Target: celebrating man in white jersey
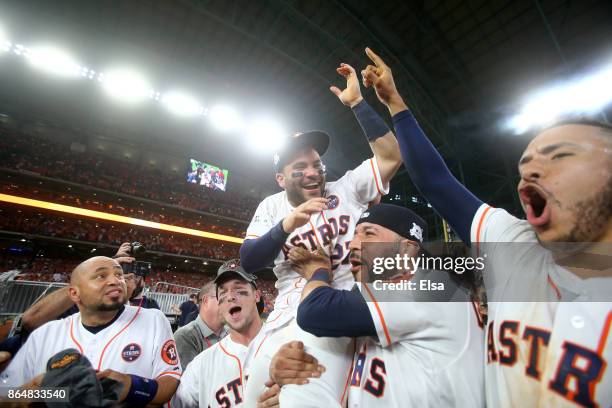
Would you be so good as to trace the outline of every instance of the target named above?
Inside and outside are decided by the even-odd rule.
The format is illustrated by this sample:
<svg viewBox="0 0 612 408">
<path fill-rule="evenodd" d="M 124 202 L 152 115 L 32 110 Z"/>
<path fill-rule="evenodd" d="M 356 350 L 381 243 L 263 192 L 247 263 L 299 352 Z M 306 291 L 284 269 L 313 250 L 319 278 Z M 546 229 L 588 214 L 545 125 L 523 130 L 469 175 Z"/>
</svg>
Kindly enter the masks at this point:
<svg viewBox="0 0 612 408">
<path fill-rule="evenodd" d="M 457 407 L 484 407 L 483 325 L 470 294 L 458 286 L 452 272 L 415 269 L 410 263 L 398 269 L 394 267 L 379 274 L 374 266 L 377 259 L 418 258 L 427 230 L 425 222 L 409 209 L 388 204 L 379 204 L 369 208 L 358 222 L 354 238 L 350 243 L 352 272 L 361 275 L 361 291 L 333 289 L 329 283 L 332 277 L 329 258 L 320 251 L 313 253 L 300 248 L 292 248 L 289 257 L 294 267 L 308 282 L 303 290 L 297 318 L 299 326 L 316 336 L 357 337 L 357 343 L 348 401 L 348 407 L 424 408 Z M 445 288 L 441 292 L 433 294 L 424 288 L 423 283 Z M 397 290 L 399 286 L 409 282 L 417 289 Z M 287 381 L 275 376 L 274 380 L 283 384 Z M 382 289 L 382 283 L 388 284 L 389 289 Z"/>
<path fill-rule="evenodd" d="M 329 136 L 320 130 L 298 134 L 291 139 L 286 150 L 275 155 L 276 180 L 283 191 L 268 197 L 260 203 L 248 228 L 246 238 L 240 252 L 243 267 L 250 272 L 255 272 L 273 263 L 277 278 L 276 287 L 279 293 L 264 329 L 267 335 L 265 344 L 251 354 L 255 358 L 247 391 L 247 405 L 253 404 L 263 391 L 263 384 L 267 381 L 269 361 L 276 349 L 289 340 L 303 340 L 311 354 L 326 362 L 327 370 L 323 376 L 298 389 L 290 386 L 282 388 L 281 398 L 289 406 L 338 406 L 346 396 L 351 349 L 349 340 L 331 339 L 320 340 L 302 331 L 293 323 L 304 282 L 287 261 L 289 250 L 295 246 L 313 250 L 319 245 L 331 248 L 332 267 L 335 272 L 333 286 L 349 290 L 355 282 L 349 270 L 347 257 L 349 244 L 359 215 L 366 209 L 369 202 L 387 193 L 390 180 L 400 165 L 398 146 L 393 134 L 362 98 L 356 73 L 352 67 L 342 63 L 337 72 L 347 79 L 347 88 L 342 91 L 335 87 L 330 88 L 346 106 L 351 106 L 360 123 L 375 155 L 334 182 L 326 182 L 325 169 L 321 159 L 329 144 Z"/>
<path fill-rule="evenodd" d="M 365 86 L 372 86 L 391 113 L 405 165 L 413 181 L 428 201 L 465 241 L 488 255 L 484 281 L 489 301 L 486 356 L 486 402 L 491 407 L 540 406 L 595 407 L 612 406 L 612 376 L 607 368 L 612 357 L 612 342 L 608 338 L 612 320 L 612 266 L 610 260 L 612 237 L 612 125 L 582 120 L 560 122 L 540 132 L 528 145 L 519 162 L 520 180 L 517 191 L 527 219 L 521 220 L 500 209 L 495 209 L 479 200 L 454 178 L 433 146 L 427 139 L 394 86 L 391 71 L 380 58 L 368 50 L 374 65 L 368 66 L 362 73 Z"/>
<path fill-rule="evenodd" d="M 229 335 L 201 353 L 187 366 L 178 389 L 170 406 L 213 408 L 219 407 L 228 408 L 242 405 L 244 398 L 244 388 L 247 377 L 245 361 L 249 344 L 257 339 L 262 327 L 262 323 L 258 313 L 257 305 L 260 295 L 255 282 L 256 277 L 244 271 L 237 260 L 231 260 L 221 266 L 214 281 L 219 304 L 219 311 L 230 330 Z"/>
<path fill-rule="evenodd" d="M 100 378 L 108 377 L 124 384 L 119 400 L 131 406 L 143 406 L 149 403 L 159 405 L 168 401 L 176 390 L 181 373 L 181 369 L 170 325 L 161 311 L 125 305 L 127 297 L 123 270 L 117 261 L 106 257 L 95 257 L 87 260 L 76 267 L 72 273 L 69 289 L 70 298 L 79 307 L 79 312 L 65 319 L 48 322 L 32 333 L 0 378 L 2 390 L 28 385 L 40 384 L 40 376 L 45 373 L 48 360 L 62 350 L 75 349 L 89 360 Z"/>
</svg>

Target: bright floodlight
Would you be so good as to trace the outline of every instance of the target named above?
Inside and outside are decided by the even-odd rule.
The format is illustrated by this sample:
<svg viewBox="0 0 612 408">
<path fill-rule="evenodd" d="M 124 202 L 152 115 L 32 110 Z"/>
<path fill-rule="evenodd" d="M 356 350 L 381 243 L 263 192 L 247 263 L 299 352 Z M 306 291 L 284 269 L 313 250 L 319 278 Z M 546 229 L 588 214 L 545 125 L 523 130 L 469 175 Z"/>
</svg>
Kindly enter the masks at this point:
<svg viewBox="0 0 612 408">
<path fill-rule="evenodd" d="M 286 133 L 280 124 L 268 119 L 262 119 L 254 122 L 250 125 L 247 131 L 247 137 L 250 145 L 256 150 L 263 152 L 277 151 L 283 147 L 286 141 Z"/>
<path fill-rule="evenodd" d="M 1 26 L 0 28 L 0 53 L 5 52 L 10 50 L 11 44 Z"/>
<path fill-rule="evenodd" d="M 203 113 L 204 109 L 196 99 L 187 94 L 180 92 L 170 92 L 163 95 L 162 100 L 163 105 L 170 111 L 175 114 L 181 116 L 195 116 Z"/>
<path fill-rule="evenodd" d="M 146 80 L 139 74 L 131 70 L 119 69 L 108 71 L 100 75 L 100 82 L 109 95 L 117 99 L 130 103 L 138 102 L 147 98 L 152 91 Z"/>
<path fill-rule="evenodd" d="M 81 68 L 77 61 L 65 51 L 53 46 L 36 46 L 29 49 L 27 56 L 30 63 L 36 68 L 51 74 L 64 77 L 75 77 L 79 76 Z"/>
<path fill-rule="evenodd" d="M 210 110 L 208 114 L 212 124 L 215 128 L 221 131 L 227 131 L 240 129 L 242 126 L 242 120 L 237 111 L 232 108 L 228 106 L 222 105 L 217 105 Z"/>
<path fill-rule="evenodd" d="M 510 119 L 509 126 L 518 133 L 522 133 L 531 128 L 545 126 L 552 123 L 563 115 L 574 114 L 590 114 L 598 112 L 612 102 L 612 94 L 609 90 L 612 83 L 612 66 L 608 66 L 594 74 L 540 92 L 532 96 L 524 106 L 519 114 Z"/>
</svg>

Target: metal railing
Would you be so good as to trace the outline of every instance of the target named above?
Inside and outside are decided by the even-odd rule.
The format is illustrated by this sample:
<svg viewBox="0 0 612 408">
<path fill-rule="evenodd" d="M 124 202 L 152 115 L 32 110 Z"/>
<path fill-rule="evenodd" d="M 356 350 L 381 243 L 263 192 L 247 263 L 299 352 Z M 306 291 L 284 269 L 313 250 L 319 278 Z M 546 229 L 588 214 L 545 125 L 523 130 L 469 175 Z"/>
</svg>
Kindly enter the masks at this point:
<svg viewBox="0 0 612 408">
<path fill-rule="evenodd" d="M 62 283 L 27 281 L 18 281 L 11 280 L 0 283 L 0 316 L 13 316 L 22 314 L 28 308 L 39 299 L 56 290 L 68 284 Z"/>
<path fill-rule="evenodd" d="M 38 300 L 60 288 L 68 285 L 65 283 L 61 283 L 13 280 L 0 282 L 0 316 L 19 316 Z M 191 293 L 198 293 L 200 289 L 184 286 L 171 284 L 164 282 L 158 282 L 155 286 L 153 291 L 145 291 L 146 296 L 155 300 L 159 305 L 162 312 L 167 315 L 176 315 L 173 305 L 179 305 L 188 300 Z M 183 293 L 169 293 L 173 291 L 180 291 Z"/>
</svg>

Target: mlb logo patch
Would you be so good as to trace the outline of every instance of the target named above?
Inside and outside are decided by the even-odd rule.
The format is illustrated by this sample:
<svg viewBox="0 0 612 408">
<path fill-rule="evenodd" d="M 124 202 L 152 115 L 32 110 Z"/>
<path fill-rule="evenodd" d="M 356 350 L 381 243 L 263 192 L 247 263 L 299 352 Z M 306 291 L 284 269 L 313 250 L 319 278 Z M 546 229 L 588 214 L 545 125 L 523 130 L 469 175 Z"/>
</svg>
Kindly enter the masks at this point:
<svg viewBox="0 0 612 408">
<path fill-rule="evenodd" d="M 330 211 L 331 210 L 337 208 L 339 204 L 339 198 L 335 195 L 330 195 L 330 196 L 326 198 L 328 199 L 327 206 Z"/>
<path fill-rule="evenodd" d="M 135 343 L 130 343 L 123 348 L 121 355 L 123 360 L 128 362 L 132 362 L 136 360 L 136 359 L 140 357 L 142 351 L 141 346 Z"/>
</svg>

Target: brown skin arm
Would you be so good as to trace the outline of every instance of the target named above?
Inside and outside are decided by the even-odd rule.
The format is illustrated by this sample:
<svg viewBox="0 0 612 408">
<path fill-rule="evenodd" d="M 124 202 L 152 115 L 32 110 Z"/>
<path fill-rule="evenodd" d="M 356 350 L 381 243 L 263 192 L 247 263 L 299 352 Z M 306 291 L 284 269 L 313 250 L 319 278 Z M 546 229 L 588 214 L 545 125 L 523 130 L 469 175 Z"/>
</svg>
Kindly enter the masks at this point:
<svg viewBox="0 0 612 408">
<path fill-rule="evenodd" d="M 46 323 L 57 318 L 60 315 L 74 305 L 74 302 L 69 298 L 68 287 L 63 287 L 47 295 L 31 306 L 26 310 L 22 316 L 22 326 L 25 331 L 31 332 Z"/>
</svg>

